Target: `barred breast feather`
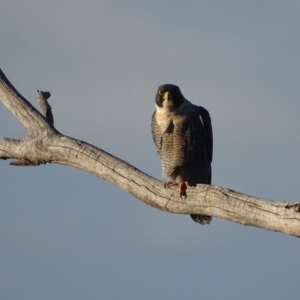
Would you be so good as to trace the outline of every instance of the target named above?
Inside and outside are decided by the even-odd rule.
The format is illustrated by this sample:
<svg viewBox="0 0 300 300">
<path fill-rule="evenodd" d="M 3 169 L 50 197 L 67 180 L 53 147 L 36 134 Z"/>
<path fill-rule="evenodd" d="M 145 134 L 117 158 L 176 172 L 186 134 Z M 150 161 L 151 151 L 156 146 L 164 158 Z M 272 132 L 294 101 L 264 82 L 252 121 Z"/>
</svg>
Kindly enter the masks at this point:
<svg viewBox="0 0 300 300">
<path fill-rule="evenodd" d="M 178 113 L 168 114 L 160 113 L 157 109 L 152 116 L 152 133 L 154 142 L 159 156 L 161 160 L 163 176 L 176 181 L 187 181 L 192 186 L 198 183 L 211 183 L 211 169 L 210 165 L 211 159 L 208 135 L 205 130 L 198 107 L 190 103 L 189 108 Z"/>
</svg>

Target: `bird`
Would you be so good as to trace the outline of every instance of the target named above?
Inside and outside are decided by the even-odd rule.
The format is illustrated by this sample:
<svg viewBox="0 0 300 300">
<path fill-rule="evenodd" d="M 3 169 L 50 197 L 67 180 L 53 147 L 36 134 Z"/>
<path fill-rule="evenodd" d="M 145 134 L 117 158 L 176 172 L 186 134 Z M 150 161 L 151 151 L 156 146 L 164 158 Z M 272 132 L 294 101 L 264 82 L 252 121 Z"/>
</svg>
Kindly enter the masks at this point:
<svg viewBox="0 0 300 300">
<path fill-rule="evenodd" d="M 165 184 L 165 188 L 175 185 L 179 186 L 179 194 L 181 198 L 186 198 L 186 190 L 188 186 L 195 186 L 198 184 L 211 184 L 211 178 L 212 174 L 211 167 L 213 152 L 213 134 L 210 114 L 204 107 L 195 105 L 186 99 L 178 86 L 171 84 L 163 84 L 158 87 L 155 99 L 155 105 L 156 109 L 152 115 L 151 126 L 152 137 L 159 157 L 161 161 L 163 177 L 170 179 Z M 207 215 L 191 214 L 191 218 L 197 223 L 204 225 L 211 223 L 212 217 Z"/>
</svg>

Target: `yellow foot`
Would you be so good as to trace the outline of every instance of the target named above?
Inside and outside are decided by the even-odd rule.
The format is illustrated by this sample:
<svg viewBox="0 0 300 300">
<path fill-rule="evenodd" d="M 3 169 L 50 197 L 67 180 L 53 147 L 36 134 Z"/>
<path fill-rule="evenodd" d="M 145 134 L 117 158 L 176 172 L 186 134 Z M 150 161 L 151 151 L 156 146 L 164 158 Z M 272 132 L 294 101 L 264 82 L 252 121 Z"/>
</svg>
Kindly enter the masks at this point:
<svg viewBox="0 0 300 300">
<path fill-rule="evenodd" d="M 186 199 L 187 195 L 186 196 L 187 182 L 183 182 L 183 181 L 179 183 L 179 193 L 181 198 Z"/>
<path fill-rule="evenodd" d="M 164 183 L 164 187 L 167 188 L 178 185 L 178 183 L 176 182 L 170 181 L 168 181 Z"/>
<path fill-rule="evenodd" d="M 169 181 L 167 182 L 165 182 L 164 187 L 167 188 L 174 186 L 179 186 L 179 191 L 180 197 L 185 199 L 187 197 L 186 192 L 187 186 L 187 182 L 182 181 L 178 183 L 179 182 Z"/>
</svg>

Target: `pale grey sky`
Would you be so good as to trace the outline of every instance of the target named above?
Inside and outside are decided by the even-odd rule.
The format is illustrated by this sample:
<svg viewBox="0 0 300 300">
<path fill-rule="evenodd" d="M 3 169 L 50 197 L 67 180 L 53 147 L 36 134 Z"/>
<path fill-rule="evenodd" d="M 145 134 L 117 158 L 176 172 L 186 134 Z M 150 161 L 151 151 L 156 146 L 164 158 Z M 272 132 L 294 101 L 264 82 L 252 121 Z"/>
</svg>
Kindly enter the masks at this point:
<svg viewBox="0 0 300 300">
<path fill-rule="evenodd" d="M 300 142 L 299 137 L 300 79 L 300 2 L 291 0 L 215 1 L 70 1 L 4 0 L 0 10 L 1 68 L 19 91 L 36 106 L 35 89 L 48 90 L 53 94 L 50 99 L 57 129 L 63 133 L 93 144 L 125 160 L 154 177 L 161 178 L 160 165 L 150 133 L 150 123 L 157 86 L 164 83 L 178 84 L 187 99 L 208 109 L 212 118 L 214 135 L 213 183 L 256 196 L 283 201 L 298 201 L 300 196 Z M 76 169 L 57 165 L 22 168 L 9 166 L 8 161 L 0 161 L 1 188 L 0 213 L 0 298 L 17 300 L 60 299 L 186 299 L 193 298 L 224 299 L 298 299 L 298 280 L 300 273 L 299 240 L 285 235 L 242 226 L 214 218 L 211 225 L 202 227 L 192 222 L 188 216 L 167 214 L 147 206 L 110 184 Z M 26 131 L 4 106 L 0 103 L 0 136 L 22 138 Z"/>
</svg>

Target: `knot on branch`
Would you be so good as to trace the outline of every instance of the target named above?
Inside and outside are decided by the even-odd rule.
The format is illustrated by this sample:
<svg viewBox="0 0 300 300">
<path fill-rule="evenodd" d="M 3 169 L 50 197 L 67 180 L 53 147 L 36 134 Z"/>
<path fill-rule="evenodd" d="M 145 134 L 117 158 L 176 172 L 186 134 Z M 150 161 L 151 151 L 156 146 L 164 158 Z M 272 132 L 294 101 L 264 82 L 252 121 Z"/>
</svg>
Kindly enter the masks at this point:
<svg viewBox="0 0 300 300">
<path fill-rule="evenodd" d="M 284 207 L 287 209 L 294 209 L 294 211 L 299 212 L 300 212 L 300 203 L 292 203 L 294 204 L 289 204 Z"/>
<path fill-rule="evenodd" d="M 19 166 L 37 166 L 42 164 L 51 163 L 51 161 L 41 160 L 31 160 L 27 158 L 21 158 L 16 160 L 15 160 L 11 162 L 10 161 L 10 165 Z"/>
<path fill-rule="evenodd" d="M 50 105 L 47 100 L 49 99 L 51 95 L 50 92 L 46 92 L 37 90 L 37 99 L 44 115 L 49 125 L 52 127 L 54 126 L 54 118 L 52 113 L 52 109 Z"/>
</svg>

